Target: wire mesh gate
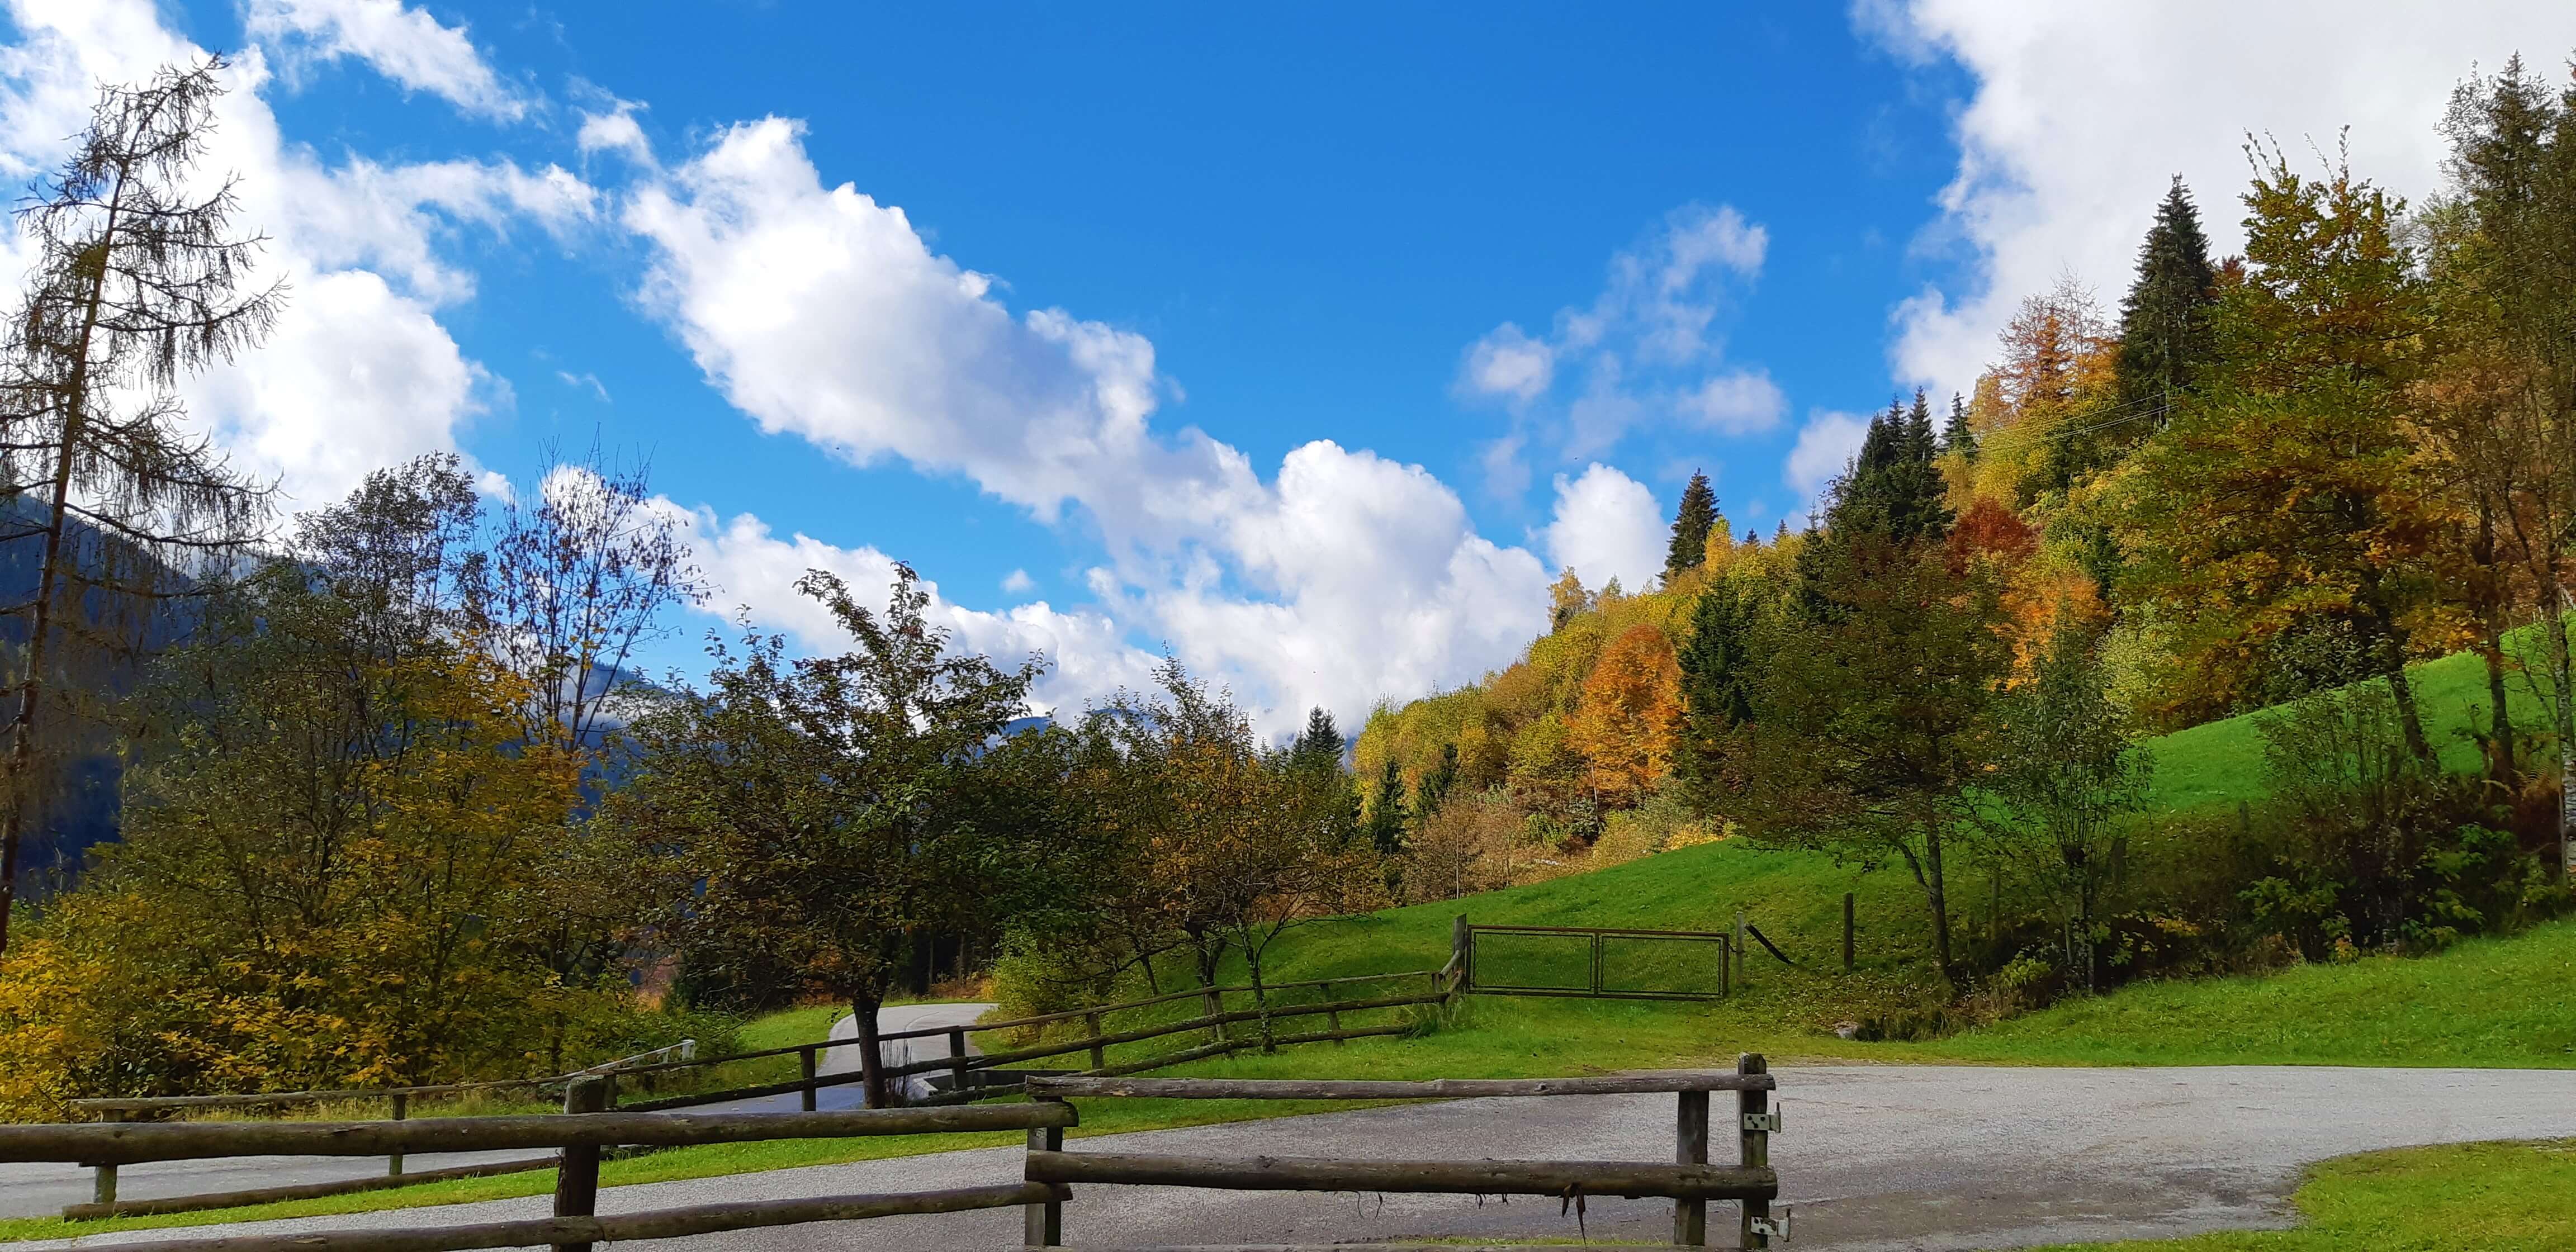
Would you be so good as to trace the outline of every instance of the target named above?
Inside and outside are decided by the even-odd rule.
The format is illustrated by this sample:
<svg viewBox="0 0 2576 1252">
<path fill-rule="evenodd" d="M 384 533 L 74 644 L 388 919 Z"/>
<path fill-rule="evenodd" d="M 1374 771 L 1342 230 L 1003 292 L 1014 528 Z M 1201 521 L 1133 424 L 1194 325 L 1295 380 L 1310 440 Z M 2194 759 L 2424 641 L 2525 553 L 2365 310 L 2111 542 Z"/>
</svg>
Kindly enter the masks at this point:
<svg viewBox="0 0 2576 1252">
<path fill-rule="evenodd" d="M 1726 933 L 1611 928 L 1468 924 L 1462 917 L 1456 927 L 1455 942 L 1465 992 L 1489 994 L 1673 1000 L 1717 1000 L 1730 994 L 1736 950 Z"/>
</svg>

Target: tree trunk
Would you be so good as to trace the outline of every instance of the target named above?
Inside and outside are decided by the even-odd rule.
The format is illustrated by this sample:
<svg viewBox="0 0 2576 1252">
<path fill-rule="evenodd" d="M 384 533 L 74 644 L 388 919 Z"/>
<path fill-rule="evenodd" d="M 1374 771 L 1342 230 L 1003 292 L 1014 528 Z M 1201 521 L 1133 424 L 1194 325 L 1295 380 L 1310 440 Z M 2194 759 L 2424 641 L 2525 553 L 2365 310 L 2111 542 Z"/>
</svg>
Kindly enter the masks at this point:
<svg viewBox="0 0 2576 1252">
<path fill-rule="evenodd" d="M 892 1091 L 884 1072 L 878 1017 L 883 999 L 882 991 L 853 992 L 850 998 L 857 1038 L 861 1053 L 862 1086 L 867 1107 L 879 1109 L 894 1107 Z"/>
<path fill-rule="evenodd" d="M 1223 944 L 1220 939 L 1213 947 L 1202 937 L 1192 936 L 1193 953 L 1203 990 L 1201 999 L 1206 1016 L 1214 1016 L 1223 1012 L 1221 995 L 1216 991 L 1218 963 L 1221 959 Z M 1212 1035 L 1217 1042 L 1225 1042 L 1227 1035 L 1223 1022 L 1211 1026 Z"/>
<path fill-rule="evenodd" d="M 2558 859 L 2563 882 L 2576 867 L 2576 673 L 2571 673 L 2570 645 L 2563 601 L 2554 601 L 2545 617 L 2554 725 L 2556 734 L 2561 792 Z"/>
<path fill-rule="evenodd" d="M 2402 728 L 2410 753 L 2427 768 L 2438 768 L 2438 762 L 2429 743 L 2403 662 L 2398 659 L 2386 673 L 2386 680 L 2398 706 Z"/>
<path fill-rule="evenodd" d="M 2498 565 L 2493 511 L 2482 498 L 2479 510 L 2479 526 L 2470 554 L 2480 570 L 2477 613 L 2480 627 L 2479 649 L 2485 666 L 2491 712 L 2489 779 L 2509 789 L 2517 784 L 2520 772 L 2515 749 L 2515 735 L 2509 709 L 2503 657 L 2504 573 Z"/>
<path fill-rule="evenodd" d="M 1937 819 L 1925 822 L 1925 853 L 1920 871 L 1933 930 L 1935 957 L 1943 977 L 1955 993 L 1960 985 L 1953 959 L 1952 935 L 1946 901 L 1946 887 L 1941 829 Z"/>
</svg>

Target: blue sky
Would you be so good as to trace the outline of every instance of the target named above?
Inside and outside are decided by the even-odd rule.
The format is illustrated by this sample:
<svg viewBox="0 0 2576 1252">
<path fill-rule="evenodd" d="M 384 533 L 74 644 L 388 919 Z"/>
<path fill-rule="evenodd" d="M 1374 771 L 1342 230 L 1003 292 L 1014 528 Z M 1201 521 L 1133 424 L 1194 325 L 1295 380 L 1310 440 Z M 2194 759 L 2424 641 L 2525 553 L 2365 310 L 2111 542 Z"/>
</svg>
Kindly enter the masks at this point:
<svg viewBox="0 0 2576 1252">
<path fill-rule="evenodd" d="M 2226 245 L 2246 130 L 2324 137 L 2351 124 L 2356 165 L 2410 195 L 2435 189 L 2439 103 L 2457 79 L 2518 49 L 2552 65 L 2576 42 L 2566 5 L 2470 4 L 2437 30 L 2397 35 L 2406 5 L 2023 5 L 1865 0 L 1860 5 L 1320 6 L 1259 13 L 1236 6 L 404 4 L 397 0 L 10 0 L 0 78 L 12 177 L 53 161 L 91 83 L 212 48 L 237 54 L 219 161 L 243 176 L 245 220 L 267 228 L 298 303 L 269 351 L 189 389 L 205 429 L 310 505 L 402 455 L 452 449 L 521 492 L 549 442 L 640 456 L 732 609 L 823 648 L 834 640 L 786 587 L 809 564 L 875 584 L 898 558 L 930 577 L 963 647 L 1051 656 L 1050 702 L 1078 705 L 1172 654 L 1234 686 L 1276 731 L 1320 701 L 1347 719 L 1504 663 L 1542 622 L 1541 586 L 1562 566 L 1638 584 L 1658 563 L 1661 521 L 1691 470 L 1706 469 L 1738 528 L 1795 520 L 1856 440 L 1858 414 L 1911 387 L 1966 388 L 2014 299 L 2070 276 L 2115 303 L 2132 247 L 2167 176 L 2189 177 Z M 682 615 L 654 659 L 686 666 L 711 614 Z"/>
</svg>

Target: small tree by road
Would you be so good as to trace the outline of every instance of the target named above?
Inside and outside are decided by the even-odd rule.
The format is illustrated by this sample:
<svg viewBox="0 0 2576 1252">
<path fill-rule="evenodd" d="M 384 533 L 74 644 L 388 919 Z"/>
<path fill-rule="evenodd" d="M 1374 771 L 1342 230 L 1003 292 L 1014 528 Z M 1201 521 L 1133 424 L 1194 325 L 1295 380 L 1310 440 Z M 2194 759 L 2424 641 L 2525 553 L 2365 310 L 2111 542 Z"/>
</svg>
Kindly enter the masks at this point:
<svg viewBox="0 0 2576 1252">
<path fill-rule="evenodd" d="M 780 637 L 750 634 L 737 646 L 711 643 L 712 671 L 705 692 L 685 689 L 639 719 L 627 734 L 641 760 L 631 786 L 609 798 L 604 816 L 657 855 L 670 874 L 673 932 L 694 957 L 712 968 L 781 965 L 850 1006 L 857 1028 L 868 1101 L 881 1108 L 892 1099 L 877 1040 L 877 1010 L 905 970 L 913 936 L 965 927 L 1004 910 L 1050 859 L 1049 836 L 1058 828 L 1046 736 L 1002 738 L 1006 724 L 1023 715 L 1037 661 L 1007 671 L 983 656 L 951 653 L 948 633 L 925 619 L 929 597 L 910 568 L 898 566 L 890 600 L 881 612 L 857 604 L 838 577 L 811 571 L 797 588 L 827 608 L 857 646 L 843 655 L 791 660 Z"/>
</svg>

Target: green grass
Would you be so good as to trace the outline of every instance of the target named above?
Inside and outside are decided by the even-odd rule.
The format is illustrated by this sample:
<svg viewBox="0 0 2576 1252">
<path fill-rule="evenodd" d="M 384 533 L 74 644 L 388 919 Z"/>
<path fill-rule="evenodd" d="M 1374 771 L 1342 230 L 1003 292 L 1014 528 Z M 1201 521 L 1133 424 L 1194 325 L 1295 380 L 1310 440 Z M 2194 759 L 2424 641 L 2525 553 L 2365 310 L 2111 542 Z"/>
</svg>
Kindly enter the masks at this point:
<svg viewBox="0 0 2576 1252">
<path fill-rule="evenodd" d="M 2260 712 L 2208 723 L 2155 738 L 2148 743 L 2155 757 L 2153 808 L 2173 812 L 2263 798 L 2263 742 L 2259 730 Z M 2473 725 L 2483 730 L 2489 703 L 2483 659 L 2473 653 L 2459 653 L 2411 666 L 2407 671 L 2428 729 L 2449 769 L 2466 774 L 2483 767 L 2476 744 L 2466 733 Z M 2520 675 L 2508 675 L 2507 699 L 2517 725 L 2544 725 L 2547 716 Z"/>
<path fill-rule="evenodd" d="M 1930 1044 L 1923 1051 L 1957 1059 L 2016 1064 L 2302 1064 L 2576 1068 L 2576 921 L 2558 921 L 2510 937 L 2472 940 L 2430 957 L 2372 956 L 2348 965 L 2305 965 L 2268 976 L 2137 984 L 2099 998 L 2079 999 Z"/>
<path fill-rule="evenodd" d="M 2576 1246 L 2576 1143 L 2490 1143 L 2404 1149 L 2345 1158 L 2316 1166 L 2293 1199 L 2302 1219 L 2297 1227 L 2282 1231 L 2212 1233 L 2183 1239 L 2060 1246 L 2052 1252 L 2457 1252 L 2556 1252 Z"/>
</svg>

